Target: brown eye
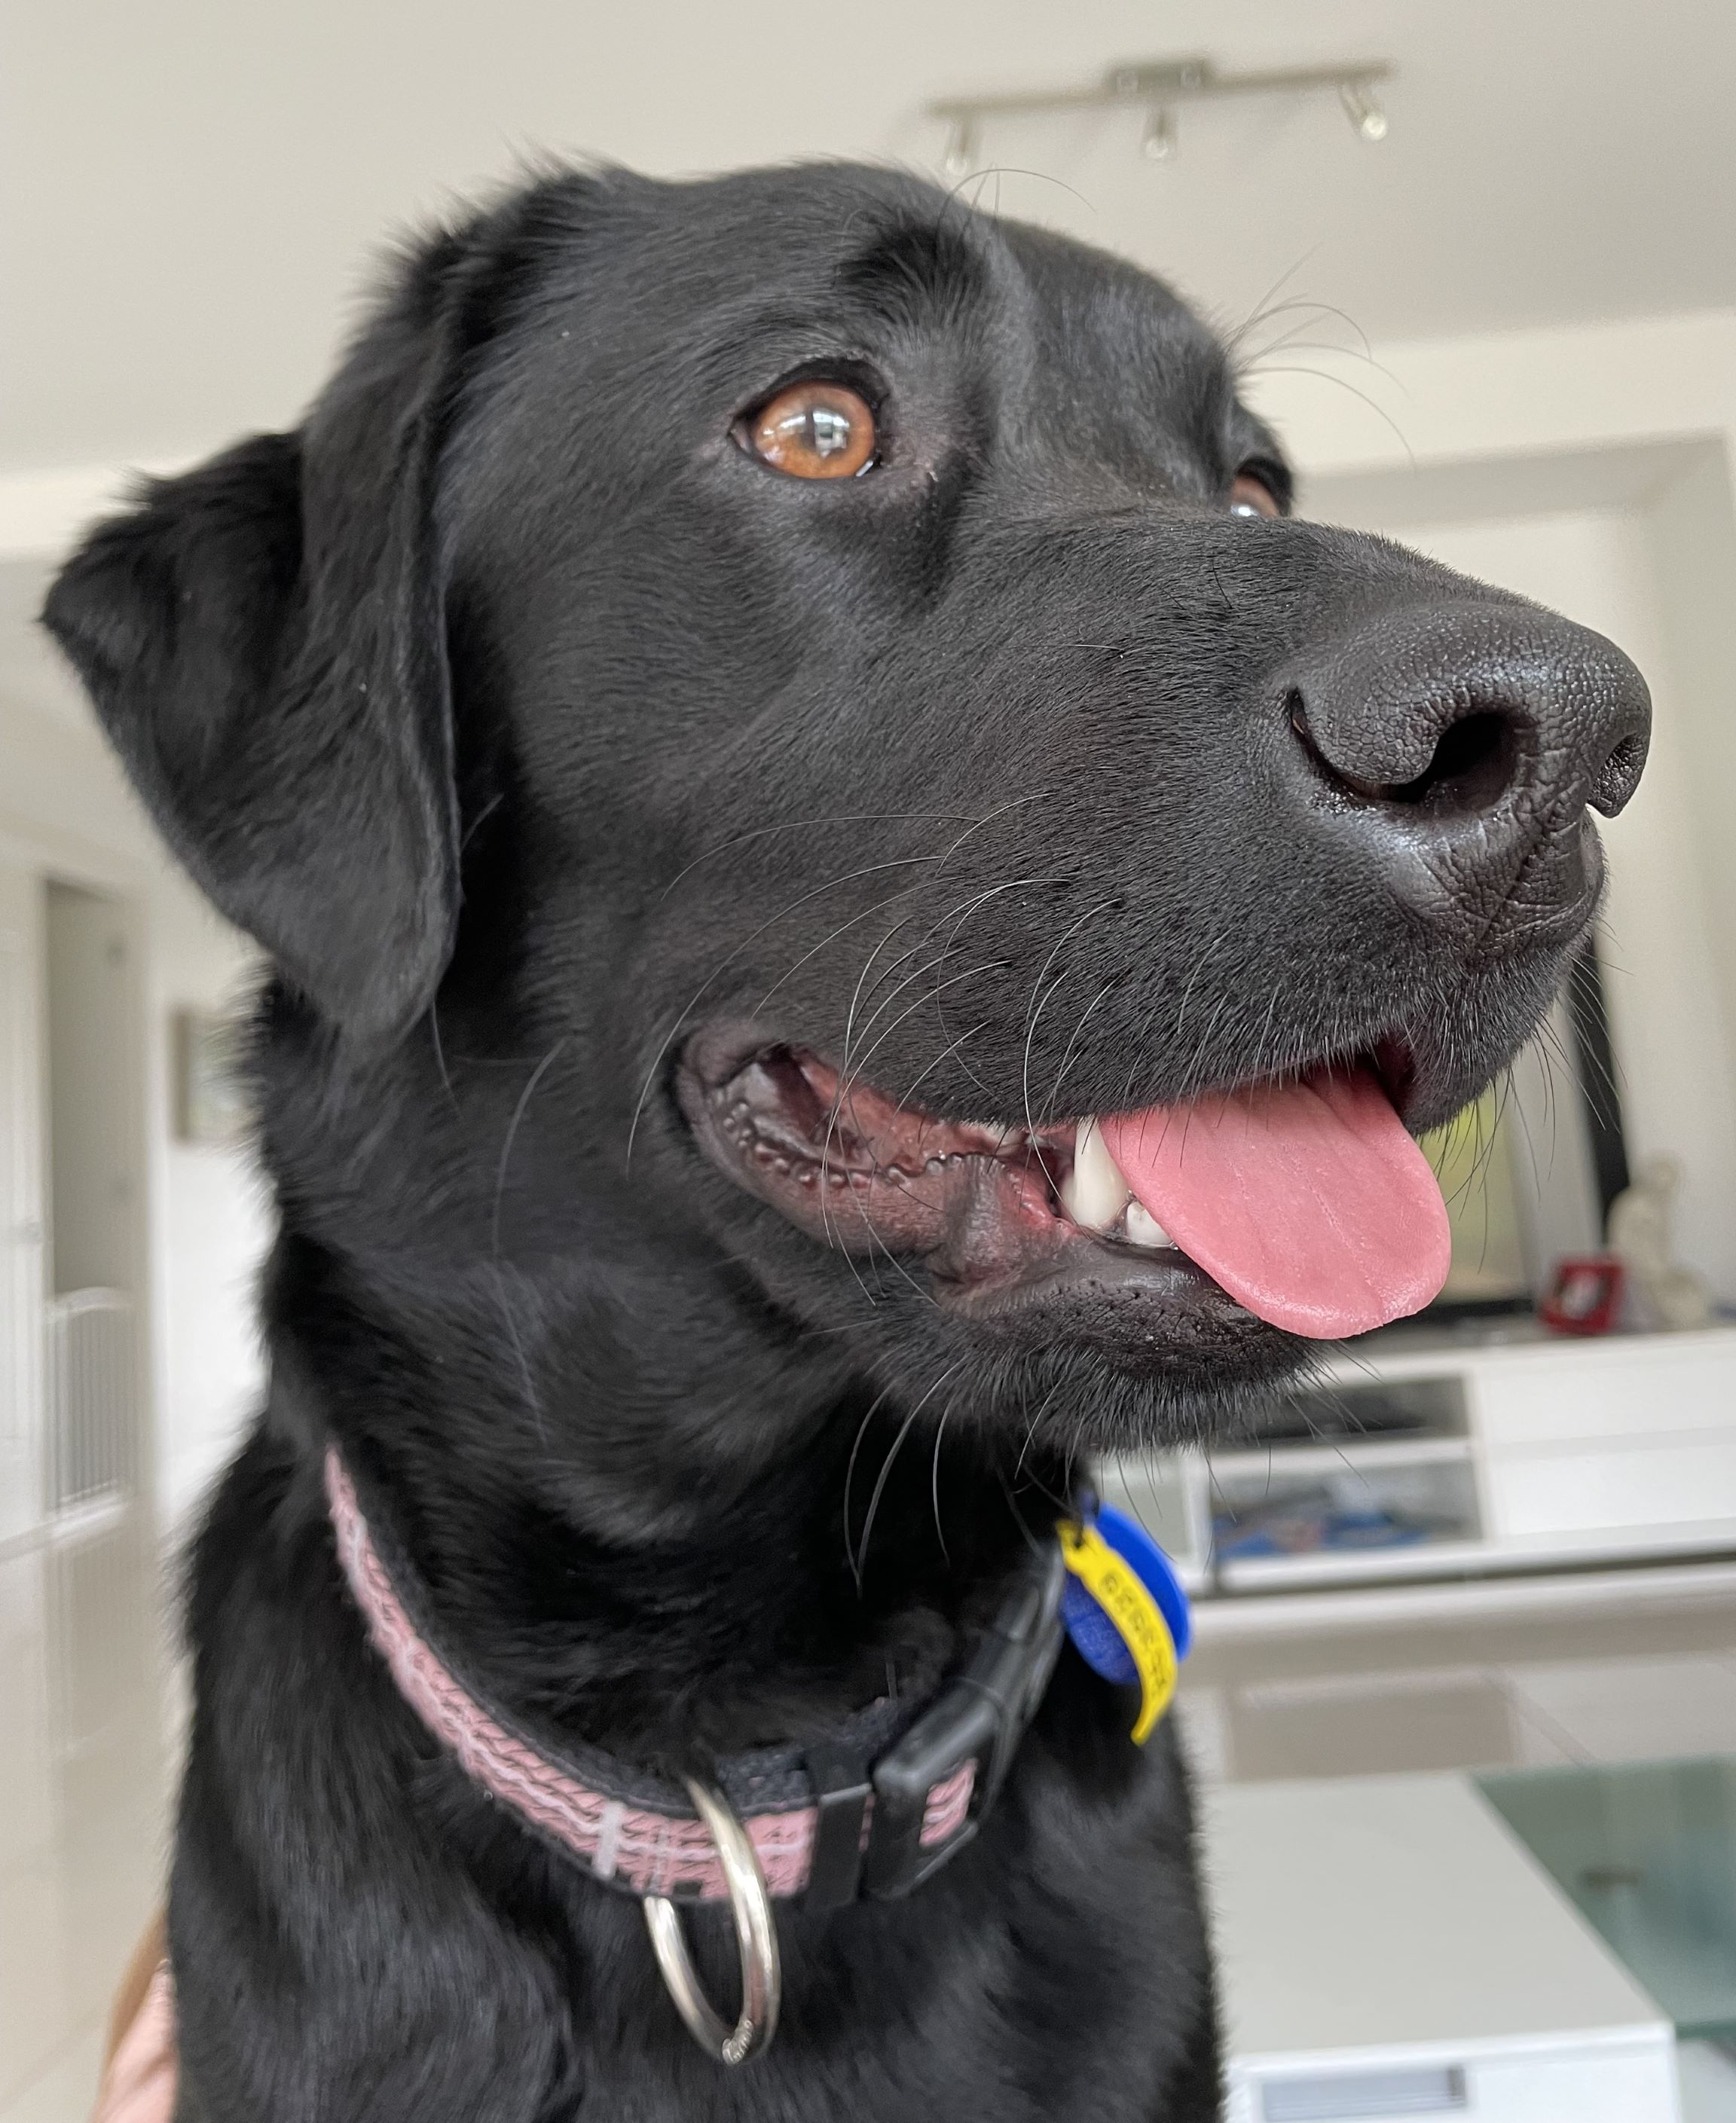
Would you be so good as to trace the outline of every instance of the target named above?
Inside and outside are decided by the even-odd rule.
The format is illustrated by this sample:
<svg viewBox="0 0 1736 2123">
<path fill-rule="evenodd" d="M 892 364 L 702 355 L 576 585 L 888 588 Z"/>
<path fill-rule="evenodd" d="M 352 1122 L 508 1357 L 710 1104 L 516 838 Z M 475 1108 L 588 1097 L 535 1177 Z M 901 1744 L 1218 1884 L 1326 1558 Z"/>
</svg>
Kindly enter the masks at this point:
<svg viewBox="0 0 1736 2123">
<path fill-rule="evenodd" d="M 1237 475 L 1232 485 L 1229 504 L 1232 513 L 1277 518 L 1281 513 L 1279 503 L 1264 482 L 1253 475 L 1245 472 Z"/>
<path fill-rule="evenodd" d="M 876 444 L 874 416 L 867 403 L 854 390 L 834 382 L 813 380 L 794 384 L 778 392 L 748 422 L 748 441 L 754 454 L 780 471 L 805 479 L 832 479 L 853 476 L 873 462 Z"/>
</svg>

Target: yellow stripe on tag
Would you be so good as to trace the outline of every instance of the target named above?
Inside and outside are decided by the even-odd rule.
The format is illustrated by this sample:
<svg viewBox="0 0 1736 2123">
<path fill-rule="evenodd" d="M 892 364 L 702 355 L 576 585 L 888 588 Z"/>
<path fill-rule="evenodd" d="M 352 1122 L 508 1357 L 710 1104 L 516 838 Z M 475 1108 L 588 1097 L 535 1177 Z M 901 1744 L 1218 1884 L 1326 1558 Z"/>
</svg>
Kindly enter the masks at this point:
<svg viewBox="0 0 1736 2123">
<path fill-rule="evenodd" d="M 1180 1667 L 1174 1638 L 1166 1619 L 1146 1584 L 1093 1526 L 1063 1520 L 1057 1529 L 1067 1567 L 1102 1609 L 1125 1643 L 1138 1670 L 1142 1702 L 1131 1736 L 1136 1743 L 1143 1744 L 1175 1696 Z"/>
</svg>

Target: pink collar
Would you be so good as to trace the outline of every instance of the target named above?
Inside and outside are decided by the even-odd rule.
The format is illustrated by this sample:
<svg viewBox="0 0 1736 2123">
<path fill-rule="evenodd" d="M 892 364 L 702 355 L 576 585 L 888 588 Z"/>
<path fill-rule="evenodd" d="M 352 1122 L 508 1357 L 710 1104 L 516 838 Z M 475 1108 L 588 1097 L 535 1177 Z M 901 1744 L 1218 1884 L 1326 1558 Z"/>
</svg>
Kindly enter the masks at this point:
<svg viewBox="0 0 1736 2123">
<path fill-rule="evenodd" d="M 823 1750 L 826 1764 L 853 1758 L 854 1774 L 841 1776 L 792 1750 L 763 1750 L 714 1764 L 716 1776 L 757 1849 L 770 1895 L 837 1902 L 868 1893 L 904 1892 L 967 1841 L 1043 1691 L 1058 1645 L 1058 1576 L 1046 1567 L 1042 1594 L 1020 1593 L 1031 1619 L 1020 1623 L 1017 1646 L 992 1629 L 983 1642 L 999 1666 L 991 1675 L 983 1652 L 870 1770 L 862 1758 L 875 1736 L 882 1747 L 899 1729 L 896 1706 L 880 1704 L 862 1715 L 850 1747 Z M 728 1898 L 722 1868 L 709 1834 L 678 1787 L 630 1771 L 600 1750 L 574 1746 L 557 1757 L 466 1688 L 414 1619 L 398 1587 L 414 1582 L 406 1568 L 389 1572 L 335 1446 L 326 1453 L 324 1484 L 346 1582 L 402 1699 L 476 1783 L 536 1834 L 608 1885 L 634 1894 L 711 1901 Z M 892 1885 L 875 1883 L 874 1844 L 900 1840 L 902 1849 Z M 910 1796 L 902 1837 L 875 1834 L 877 1798 L 890 1831 L 899 1794 Z M 950 1749 L 944 1740 L 956 1727 L 964 1736 Z M 1000 1680 L 1018 1665 L 1017 1688 Z M 993 1715 L 981 1714 L 983 1698 L 994 1701 Z M 902 1757 L 897 1778 L 884 1773 Z"/>
</svg>

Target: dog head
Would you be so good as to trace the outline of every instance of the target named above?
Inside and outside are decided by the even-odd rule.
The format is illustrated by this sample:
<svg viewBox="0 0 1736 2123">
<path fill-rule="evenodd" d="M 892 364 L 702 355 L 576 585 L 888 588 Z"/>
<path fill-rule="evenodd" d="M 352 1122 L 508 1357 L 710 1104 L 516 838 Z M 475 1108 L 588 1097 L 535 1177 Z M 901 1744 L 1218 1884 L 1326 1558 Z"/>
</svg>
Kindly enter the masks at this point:
<svg viewBox="0 0 1736 2123">
<path fill-rule="evenodd" d="M 1212 334 L 1160 283 L 1068 241 L 985 218 L 905 176 L 828 166 L 670 185 L 617 175 L 551 178 L 424 247 L 307 422 L 156 487 L 70 562 L 46 614 L 173 846 L 221 908 L 267 947 L 278 972 L 265 1034 L 265 1140 L 290 1230 L 404 1293 L 437 1260 L 447 1292 L 497 1287 L 526 1401 L 556 1422 L 626 1315 L 655 1319 L 680 1378 L 747 1423 L 769 1363 L 890 1386 L 932 1412 L 1142 1431 L 1297 1363 L 1307 1340 L 1415 1307 L 1444 1266 L 1443 1227 L 1407 1140 L 1477 1094 L 1535 1028 L 1601 888 L 1591 811 L 1620 808 L 1643 765 L 1649 708 L 1639 674 L 1601 638 L 1382 541 L 1292 519 L 1290 474 Z"/>
</svg>

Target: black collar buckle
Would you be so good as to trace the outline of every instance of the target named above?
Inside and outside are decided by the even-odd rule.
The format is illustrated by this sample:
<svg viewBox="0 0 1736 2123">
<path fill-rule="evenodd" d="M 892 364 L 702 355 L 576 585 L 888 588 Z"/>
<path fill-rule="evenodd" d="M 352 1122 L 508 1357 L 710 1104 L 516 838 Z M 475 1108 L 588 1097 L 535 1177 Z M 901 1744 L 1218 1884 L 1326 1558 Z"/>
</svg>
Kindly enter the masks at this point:
<svg viewBox="0 0 1736 2123">
<path fill-rule="evenodd" d="M 1063 1641 L 1060 1608 L 1067 1569 L 1058 1542 L 1033 1553 L 965 1664 L 893 1746 L 870 1765 L 838 1747 L 810 1746 L 805 1757 L 819 1805 L 812 1867 L 804 1906 L 833 1908 L 860 1898 L 897 1899 L 913 1892 L 971 1840 L 1003 1784 L 1014 1754 L 1044 1695 Z M 924 1845 L 921 1834 L 934 1788 L 974 1762 L 975 1774 L 966 1816 L 945 1840 Z"/>
</svg>

